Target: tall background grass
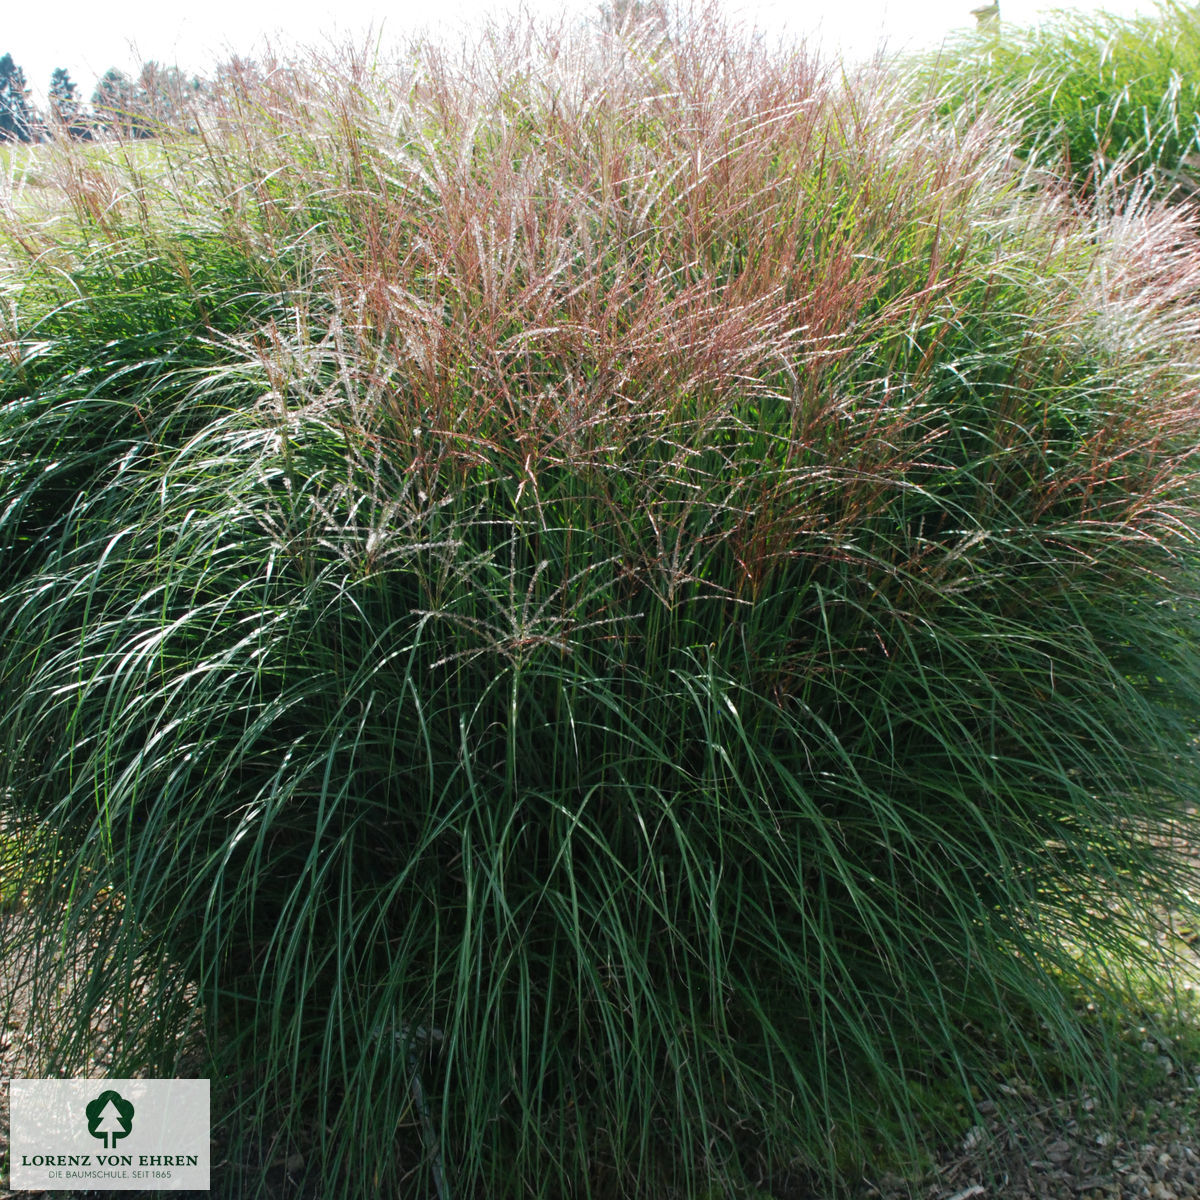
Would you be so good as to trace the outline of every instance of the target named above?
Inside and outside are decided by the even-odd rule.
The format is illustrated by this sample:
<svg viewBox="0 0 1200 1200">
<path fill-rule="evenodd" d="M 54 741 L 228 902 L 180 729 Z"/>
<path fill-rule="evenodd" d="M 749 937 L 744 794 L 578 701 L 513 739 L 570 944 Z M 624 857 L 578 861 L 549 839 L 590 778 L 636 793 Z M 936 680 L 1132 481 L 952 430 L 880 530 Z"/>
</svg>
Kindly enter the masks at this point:
<svg viewBox="0 0 1200 1200">
<path fill-rule="evenodd" d="M 697 1196 L 715 1187 L 785 1196 L 807 1177 L 831 1187 L 883 1153 L 911 1158 L 923 1137 L 922 1106 L 1053 1054 L 1064 1076 L 1108 1086 L 1104 1035 L 1081 1005 L 1121 1003 L 1121 965 L 1151 953 L 1143 935 L 1186 871 L 1170 836 L 1194 795 L 1197 241 L 1182 217 L 1151 207 L 1088 215 L 1029 183 L 1004 114 L 954 122 L 911 100 L 909 81 L 867 72 L 847 86 L 814 59 L 753 46 L 710 19 L 613 35 L 498 29 L 460 58 L 417 46 L 398 69 L 359 59 L 283 66 L 229 85 L 194 137 L 165 134 L 154 160 L 45 148 L 60 204 L 7 225 L 0 395 L 0 791 L 28 848 L 29 920 L 8 923 L 2 953 L 35 992 L 35 1040 L 46 1073 L 84 1071 L 106 1033 L 112 1074 L 186 1071 L 214 1078 L 223 1195 L 303 1187 L 320 1195 Z"/>
<path fill-rule="evenodd" d="M 1132 17 L 1064 10 L 1029 28 L 995 23 L 972 35 L 953 41 L 938 54 L 927 77 L 948 109 L 970 109 L 1003 94 L 1024 118 L 1019 142 L 1023 155 L 1065 171 L 1075 185 L 1088 192 L 1103 184 L 1138 182 L 1176 200 L 1193 201 L 1200 188 L 1200 8 L 1170 0 L 1154 14 Z"/>
</svg>

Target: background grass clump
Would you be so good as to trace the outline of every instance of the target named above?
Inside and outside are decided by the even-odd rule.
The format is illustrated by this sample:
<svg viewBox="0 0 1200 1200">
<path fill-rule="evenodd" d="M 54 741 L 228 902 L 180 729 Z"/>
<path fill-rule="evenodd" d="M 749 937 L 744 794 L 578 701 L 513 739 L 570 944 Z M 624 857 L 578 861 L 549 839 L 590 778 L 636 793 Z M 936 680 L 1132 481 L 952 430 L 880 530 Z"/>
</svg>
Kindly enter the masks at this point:
<svg viewBox="0 0 1200 1200">
<path fill-rule="evenodd" d="M 1063 10 L 1032 27 L 993 24 L 942 49 L 925 80 L 939 90 L 947 109 L 972 108 L 1002 94 L 1022 112 L 1021 152 L 1047 165 L 1056 163 L 1077 186 L 1089 191 L 1106 182 L 1137 182 L 1179 199 L 1192 200 L 1200 189 L 1200 7 L 1174 2 L 1162 4 L 1156 14 L 1131 17 Z"/>
<path fill-rule="evenodd" d="M 152 162 L 46 146 L 58 206 L 9 218 L 3 272 L 5 354 L 0 361 L 0 777 L 9 841 L 30 838 L 23 919 L 3 925 L 8 976 L 31 988 L 44 1071 L 82 1070 L 106 1035 L 114 1074 L 180 1070 L 214 1078 L 224 1194 L 253 1195 L 287 1168 L 320 1195 L 689 1196 L 750 1188 L 783 1197 L 804 1177 L 835 1181 L 880 1154 L 912 1158 L 922 1141 L 921 1112 L 1017 1063 L 1105 1086 L 1106 1045 L 1077 996 L 1122 1002 L 1121 962 L 1146 959 L 1145 929 L 1187 869 L 1171 836 L 1195 794 L 1197 241 L 1180 217 L 1151 207 L 1086 217 L 1029 184 L 1000 116 L 952 123 L 912 104 L 908 81 L 868 72 L 847 86 L 811 58 L 752 47 L 708 20 L 611 36 L 498 30 L 461 58 L 418 46 L 399 69 L 356 61 L 284 67 L 233 83 L 194 137 L 167 135 Z"/>
</svg>

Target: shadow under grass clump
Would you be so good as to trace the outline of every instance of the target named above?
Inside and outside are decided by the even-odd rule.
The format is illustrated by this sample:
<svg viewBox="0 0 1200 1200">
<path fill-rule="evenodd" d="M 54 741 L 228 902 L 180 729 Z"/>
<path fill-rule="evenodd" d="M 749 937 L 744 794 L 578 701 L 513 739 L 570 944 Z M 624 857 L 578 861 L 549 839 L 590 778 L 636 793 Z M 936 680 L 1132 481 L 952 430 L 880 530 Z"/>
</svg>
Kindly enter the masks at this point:
<svg viewBox="0 0 1200 1200">
<path fill-rule="evenodd" d="M 104 212 L 104 229 L 19 229 L 0 422 L 5 480 L 0 549 L 10 567 L 0 598 L 0 782 L 17 826 L 55 844 L 54 866 L 28 879 L 46 941 L 20 945 L 49 996 L 62 939 L 94 947 L 90 977 L 65 989 L 65 1022 L 45 1027 L 46 1060 L 76 1070 L 95 1003 L 135 976 L 154 983 L 118 1010 L 115 1073 L 171 1072 L 185 1006 L 201 1014 L 225 1162 L 215 1184 L 225 1194 L 255 1194 L 289 1160 L 305 1193 L 525 1196 L 662 1196 L 845 1178 L 870 1154 L 912 1159 L 945 1097 L 1051 1041 L 1065 1075 L 1104 1081 L 1107 1049 L 1075 1011 L 1075 980 L 1120 998 L 1119 977 L 1092 979 L 1071 947 L 1089 943 L 1112 961 L 1144 952 L 1141 923 L 1174 895 L 1186 865 L 1160 835 L 1194 796 L 1196 396 L 1197 246 L 1175 216 L 1152 209 L 1087 219 L 1027 186 L 996 125 L 943 126 L 884 75 L 840 87 L 806 56 L 774 56 L 701 21 L 684 30 L 570 38 L 533 30 L 498 33 L 458 63 L 425 46 L 399 79 L 348 62 L 338 74 L 270 71 L 201 115 L 203 152 L 164 154 L 172 176 Z M 141 212 L 174 270 L 148 273 L 96 313 L 93 335 L 73 280 L 137 230 Z M 200 278 L 219 280 L 187 335 L 148 358 L 137 312 L 175 312 Z M 151 436 L 104 432 L 114 403 L 152 414 Z M 63 436 L 60 397 L 69 397 L 91 431 Z"/>
</svg>

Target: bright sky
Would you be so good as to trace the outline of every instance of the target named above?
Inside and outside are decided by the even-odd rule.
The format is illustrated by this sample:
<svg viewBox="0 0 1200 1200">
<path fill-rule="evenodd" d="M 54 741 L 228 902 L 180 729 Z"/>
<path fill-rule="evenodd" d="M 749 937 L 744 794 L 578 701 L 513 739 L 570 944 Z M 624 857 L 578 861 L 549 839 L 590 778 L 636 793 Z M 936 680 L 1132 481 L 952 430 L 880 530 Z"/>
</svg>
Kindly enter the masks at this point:
<svg viewBox="0 0 1200 1200">
<path fill-rule="evenodd" d="M 164 65 L 176 63 L 190 73 L 205 73 L 233 52 L 251 55 L 267 36 L 281 48 L 293 43 L 321 43 L 360 34 L 372 25 L 388 34 L 468 28 L 486 13 L 516 8 L 519 0 L 453 0 L 440 6 L 427 0 L 145 0 L 43 0 L 36 2 L 10 0 L 0 23 L 0 53 L 11 52 L 40 100 L 55 66 L 66 67 L 87 99 L 98 76 L 112 65 L 134 74 L 142 61 L 153 59 Z M 890 49 L 936 44 L 948 31 L 975 25 L 970 10 L 986 0 L 721 0 L 728 11 L 767 31 L 818 34 L 825 45 L 866 58 L 884 38 Z M 1040 13 L 1056 6 L 1127 13 L 1155 11 L 1151 0 L 1015 0 L 1000 0 L 1004 20 L 1024 24 L 1033 23 Z M 524 0 L 524 7 L 536 13 L 585 18 L 598 12 L 598 0 Z"/>
</svg>

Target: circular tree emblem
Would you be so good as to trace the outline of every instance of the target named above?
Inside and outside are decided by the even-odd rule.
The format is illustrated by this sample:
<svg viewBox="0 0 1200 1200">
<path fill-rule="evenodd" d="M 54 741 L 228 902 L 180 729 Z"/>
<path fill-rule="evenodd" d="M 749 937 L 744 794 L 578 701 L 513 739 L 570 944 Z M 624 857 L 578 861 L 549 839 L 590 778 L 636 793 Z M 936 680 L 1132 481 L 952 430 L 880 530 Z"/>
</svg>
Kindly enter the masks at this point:
<svg viewBox="0 0 1200 1200">
<path fill-rule="evenodd" d="M 112 1150 L 118 1139 L 128 1136 L 131 1131 L 135 1106 L 113 1090 L 106 1090 L 85 1106 L 89 1134 L 103 1140 L 106 1149 Z"/>
</svg>

